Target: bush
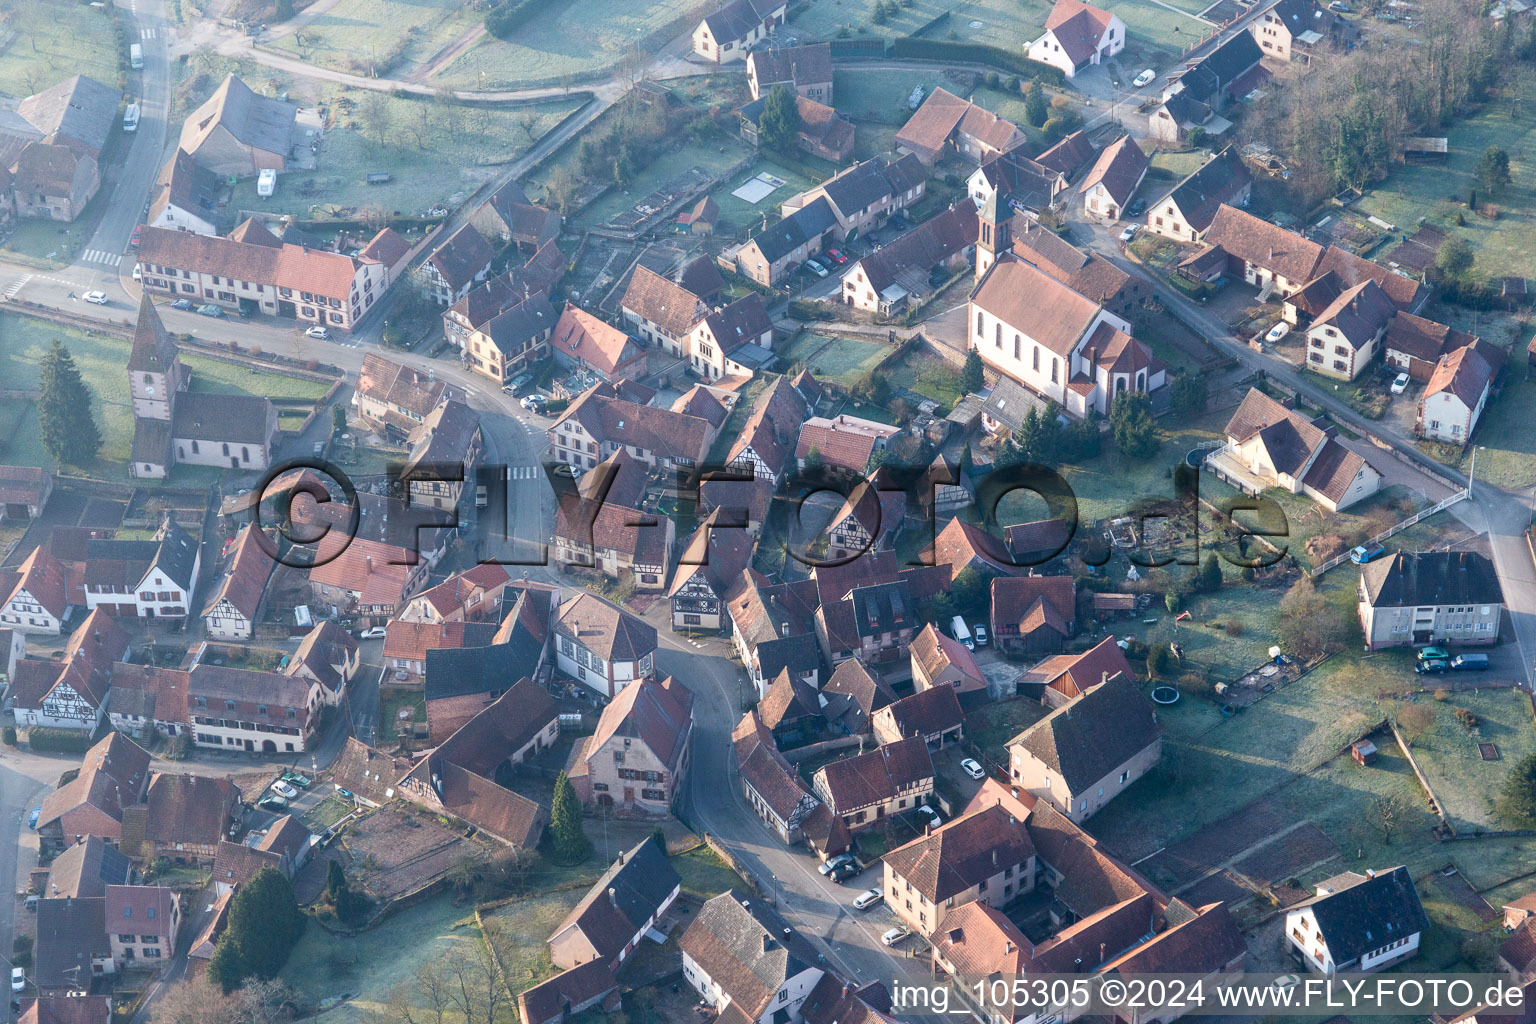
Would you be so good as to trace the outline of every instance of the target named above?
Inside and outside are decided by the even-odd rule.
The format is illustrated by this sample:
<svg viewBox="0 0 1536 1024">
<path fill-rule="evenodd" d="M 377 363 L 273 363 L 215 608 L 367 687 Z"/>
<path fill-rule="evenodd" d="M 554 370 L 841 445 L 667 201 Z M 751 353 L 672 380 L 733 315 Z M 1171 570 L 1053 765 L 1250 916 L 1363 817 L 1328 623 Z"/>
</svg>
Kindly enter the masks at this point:
<svg viewBox="0 0 1536 1024">
<path fill-rule="evenodd" d="M 1019 92 L 1020 80 L 1017 76 L 1010 76 L 1004 84 L 1003 88 L 1009 92 Z"/>
<path fill-rule="evenodd" d="M 17 745 L 17 733 L 14 726 L 5 726 L 0 732 L 0 742 L 13 747 Z"/>
<path fill-rule="evenodd" d="M 984 44 L 910 37 L 898 37 L 892 41 L 891 56 L 897 58 L 931 60 L 939 62 L 980 63 L 1018 75 L 1022 78 L 1041 81 L 1059 86 L 1064 85 L 1065 77 L 1059 69 L 1031 61 L 1022 53 Z"/>
<path fill-rule="evenodd" d="M 1468 709 L 1464 708 L 1458 708 L 1455 713 L 1456 720 L 1469 732 L 1475 729 L 1479 723 L 1478 717 Z"/>
<path fill-rule="evenodd" d="M 89 749 L 90 741 L 89 735 L 80 731 L 46 728 L 31 728 L 28 734 L 29 747 L 35 752 L 84 753 Z"/>
<path fill-rule="evenodd" d="M 508 0 L 491 8 L 485 18 L 485 25 L 488 32 L 500 39 L 509 40 L 515 36 L 516 31 L 542 10 L 550 5 L 548 0 Z"/>
<path fill-rule="evenodd" d="M 1241 621 L 1234 620 L 1226 624 L 1226 631 L 1229 636 L 1236 638 L 1240 638 L 1245 633 L 1245 627 Z"/>
</svg>

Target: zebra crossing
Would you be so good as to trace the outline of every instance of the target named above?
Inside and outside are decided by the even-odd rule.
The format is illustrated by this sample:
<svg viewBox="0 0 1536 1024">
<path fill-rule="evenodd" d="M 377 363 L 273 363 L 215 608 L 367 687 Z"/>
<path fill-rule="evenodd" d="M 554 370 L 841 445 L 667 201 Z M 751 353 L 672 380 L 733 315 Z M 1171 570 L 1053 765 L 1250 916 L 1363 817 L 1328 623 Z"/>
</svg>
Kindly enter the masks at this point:
<svg viewBox="0 0 1536 1024">
<path fill-rule="evenodd" d="M 145 40 L 151 40 L 155 38 L 159 29 L 153 28 L 145 28 L 141 30 L 141 38 Z"/>
<path fill-rule="evenodd" d="M 530 480 L 541 479 L 543 475 L 541 467 L 537 466 L 514 466 L 508 468 L 509 480 Z"/>
<path fill-rule="evenodd" d="M 106 266 L 113 267 L 119 266 L 123 258 L 121 253 L 111 253 L 97 249 L 86 249 L 82 254 L 82 261 L 96 263 Z"/>
<path fill-rule="evenodd" d="M 3 294 L 6 300 L 13 299 L 26 284 L 33 279 L 34 275 L 30 274 L 25 274 L 10 285 Z"/>
</svg>

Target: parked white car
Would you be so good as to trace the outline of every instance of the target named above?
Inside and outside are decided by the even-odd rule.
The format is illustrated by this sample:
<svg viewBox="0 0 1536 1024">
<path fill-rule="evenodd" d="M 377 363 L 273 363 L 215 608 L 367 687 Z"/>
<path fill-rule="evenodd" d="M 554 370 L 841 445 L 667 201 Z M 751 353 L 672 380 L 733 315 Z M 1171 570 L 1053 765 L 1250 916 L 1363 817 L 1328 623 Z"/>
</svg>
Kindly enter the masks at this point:
<svg viewBox="0 0 1536 1024">
<path fill-rule="evenodd" d="M 918 816 L 925 824 L 935 828 L 939 827 L 942 823 L 942 818 L 938 812 L 931 806 L 924 804 L 919 804 L 916 809 Z"/>
<path fill-rule="evenodd" d="M 961 769 L 971 778 L 975 780 L 980 780 L 984 779 L 986 775 L 985 771 L 978 762 L 971 758 L 967 758 L 961 761 Z"/>
<path fill-rule="evenodd" d="M 109 299 L 105 292 L 94 290 L 84 294 L 83 299 L 88 302 L 99 305 L 108 305 Z"/>
<path fill-rule="evenodd" d="M 386 635 L 386 628 L 378 625 L 364 630 L 359 635 L 360 639 L 383 639 Z"/>
<path fill-rule="evenodd" d="M 1139 88 L 1143 87 L 1151 83 L 1155 79 L 1156 75 L 1154 69 L 1148 68 L 1137 75 L 1133 81 L 1134 87 Z"/>
<path fill-rule="evenodd" d="M 14 967 L 11 972 L 11 986 L 13 992 L 20 992 L 24 990 L 26 983 L 24 973 L 24 969 L 20 967 Z"/>
<path fill-rule="evenodd" d="M 872 888 L 860 894 L 853 902 L 854 909 L 867 910 L 879 903 L 883 900 L 883 892 L 877 888 Z"/>
<path fill-rule="evenodd" d="M 1288 334 L 1291 326 L 1282 320 L 1271 327 L 1265 336 L 1265 340 L 1270 343 L 1278 342 Z"/>
<path fill-rule="evenodd" d="M 1125 227 L 1119 235 L 1119 241 L 1122 243 L 1128 243 L 1134 236 L 1138 228 L 1134 223 Z"/>
<path fill-rule="evenodd" d="M 1392 394 L 1403 394 L 1407 389 L 1410 383 L 1410 377 L 1408 373 L 1404 372 L 1397 375 L 1392 384 L 1390 389 Z"/>
<path fill-rule="evenodd" d="M 272 783 L 268 788 L 286 799 L 291 800 L 297 798 L 298 794 L 298 790 L 293 786 L 285 782 L 279 780 Z"/>
<path fill-rule="evenodd" d="M 881 938 L 882 944 L 888 947 L 893 947 L 912 934 L 911 930 L 901 927 L 893 927 L 882 934 Z"/>
<path fill-rule="evenodd" d="M 305 336 L 312 339 L 321 340 L 328 340 L 329 335 L 327 329 L 322 326 L 312 326 L 305 330 Z"/>
</svg>

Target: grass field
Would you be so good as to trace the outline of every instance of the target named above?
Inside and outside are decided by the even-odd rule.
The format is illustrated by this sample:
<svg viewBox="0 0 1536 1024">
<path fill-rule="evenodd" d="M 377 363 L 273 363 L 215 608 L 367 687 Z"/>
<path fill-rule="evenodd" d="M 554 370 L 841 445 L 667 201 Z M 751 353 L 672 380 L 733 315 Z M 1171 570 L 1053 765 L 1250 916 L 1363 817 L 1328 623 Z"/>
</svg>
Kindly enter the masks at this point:
<svg viewBox="0 0 1536 1024">
<path fill-rule="evenodd" d="M 697 168 L 712 176 L 720 175 L 746 157 L 750 151 L 748 145 L 737 136 L 721 136 L 710 140 L 707 144 L 690 144 L 660 155 L 650 164 L 636 173 L 627 188 L 610 190 L 573 219 L 576 230 L 605 223 L 614 216 L 628 210 L 651 193 Z M 573 147 L 564 154 L 562 162 L 577 160 L 577 149 Z M 777 205 L 770 206 L 766 202 L 761 206 L 769 210 L 771 218 L 777 218 Z M 540 172 L 543 180 L 547 181 L 551 167 L 547 165 Z M 729 188 L 723 192 L 735 205 L 746 206 L 729 195 Z M 786 197 L 791 194 L 786 190 L 778 194 Z"/>
<path fill-rule="evenodd" d="M 963 396 L 959 369 L 941 357 L 923 349 L 918 349 L 888 366 L 888 375 L 891 381 L 932 399 L 940 403 L 940 413 L 947 413 Z"/>
<path fill-rule="evenodd" d="M 1421 694 L 1416 700 L 1434 713 L 1434 724 L 1412 741 L 1412 751 L 1456 828 L 1478 829 L 1509 827 L 1498 820 L 1494 804 L 1512 767 L 1536 749 L 1536 731 L 1532 727 L 1530 699 L 1522 691 L 1505 689 L 1473 693 L 1454 693 L 1443 703 Z M 1499 760 L 1483 761 L 1479 753 L 1478 743 L 1493 743 L 1498 747 Z M 1456 717 L 1457 709 L 1468 709 L 1478 720 L 1474 729 L 1468 730 Z"/>
<path fill-rule="evenodd" d="M 744 881 L 707 846 L 702 845 L 692 850 L 671 857 L 670 862 L 681 878 L 683 891 L 707 899 L 733 888 L 745 888 Z"/>
<path fill-rule="evenodd" d="M 105 10 L 71 0 L 28 0 L 24 3 L 6 5 L 0 17 L 0 92 L 19 99 L 48 88 L 73 75 L 84 74 L 115 88 L 126 65 L 127 53 L 118 53 L 115 37 Z"/>
<path fill-rule="evenodd" d="M 483 15 L 463 0 L 343 0 L 310 21 L 298 35 L 287 35 L 276 41 L 276 47 L 303 57 L 308 62 L 353 73 L 394 78 L 409 78 L 444 48 L 481 23 Z"/>
<path fill-rule="evenodd" d="M 105 439 L 96 465 L 86 468 L 109 479 L 125 478 L 133 425 L 125 369 L 130 343 L 125 339 L 94 335 L 17 316 L 0 314 L 0 336 L 7 340 L 0 348 L 0 377 L 12 388 L 26 390 L 38 387 L 40 365 L 51 340 L 57 336 L 69 350 L 94 398 L 93 413 Z M 218 393 L 318 399 L 325 389 L 323 385 L 262 371 L 252 374 L 241 367 L 188 355 L 184 361 L 193 369 L 195 389 Z M 22 426 L 13 432 L 4 456 L 17 464 L 51 465 L 37 440 L 36 412 L 28 402 L 0 401 L 0 422 L 20 421 Z"/>
<path fill-rule="evenodd" d="M 463 88 L 497 89 L 556 83 L 563 78 L 588 75 L 619 63 L 626 48 L 641 43 L 668 23 L 683 19 L 699 7 L 697 0 L 651 0 L 647 3 L 635 3 L 631 0 L 576 0 L 554 6 L 518 29 L 516 41 L 503 41 L 488 35 L 432 79 L 433 83 Z M 692 30 L 689 25 L 679 28 L 678 34 Z"/>
<path fill-rule="evenodd" d="M 809 188 L 815 183 L 800 170 L 791 168 L 765 156 L 756 161 L 743 172 L 728 179 L 710 193 L 721 211 L 715 229 L 717 234 L 730 234 L 742 228 L 755 228 L 766 213 L 770 221 L 778 220 L 781 201 Z M 734 196 L 732 192 L 746 181 L 761 173 L 767 173 L 784 180 L 785 184 L 754 204 Z"/>
<path fill-rule="evenodd" d="M 781 348 L 778 354 L 788 363 L 802 365 L 819 377 L 829 378 L 846 387 L 851 387 L 864 378 L 890 351 L 889 347 L 875 342 L 844 338 L 831 338 L 805 330 L 795 337 L 787 347 Z"/>
<path fill-rule="evenodd" d="M 1010 50 L 1025 48 L 1042 33 L 1051 6 L 1048 0 L 981 0 L 958 4 L 941 0 L 919 0 L 903 5 L 883 25 L 874 23 L 875 0 L 813 0 L 790 15 L 790 24 L 805 41 L 834 38 L 845 25 L 855 35 L 879 35 L 891 37 L 910 35 L 947 10 L 952 12 L 947 21 L 925 32 L 924 38 L 982 43 Z M 1181 49 L 1193 41 L 1207 26 L 1192 15 L 1207 6 L 1198 0 L 1180 0 L 1173 5 L 1190 12 L 1188 16 L 1144 0 L 1122 0 L 1109 6 L 1126 24 L 1133 49 L 1138 38 L 1155 47 Z"/>
<path fill-rule="evenodd" d="M 1398 226 L 1399 232 L 1410 233 L 1421 216 L 1452 235 L 1464 238 L 1474 250 L 1476 274 L 1536 277 L 1536 259 L 1529 241 L 1536 219 L 1536 110 L 1523 103 L 1514 112 L 1506 101 L 1486 104 L 1482 111 L 1453 125 L 1448 132 L 1450 154 L 1447 163 L 1421 166 L 1395 165 L 1386 180 L 1372 189 L 1355 205 L 1361 214 L 1374 215 Z M 1476 185 L 1473 170 L 1484 149 L 1497 144 L 1509 155 L 1512 183 L 1491 194 L 1478 189 L 1478 204 L 1491 203 L 1500 209 L 1500 217 L 1493 221 L 1466 209 L 1466 200 Z M 1458 213 L 1464 218 L 1464 225 L 1455 224 Z"/>
<path fill-rule="evenodd" d="M 379 926 L 354 936 L 336 936 L 311 923 L 294 948 L 280 976 L 311 1002 L 346 996 L 346 1001 L 310 1019 L 330 1024 L 361 1024 L 385 1013 L 391 992 L 397 985 L 413 991 L 412 976 L 419 967 L 437 962 L 458 945 L 481 942 L 482 936 L 467 908 L 455 906 L 446 894 L 386 918 Z"/>
<path fill-rule="evenodd" d="M 544 893 L 513 902 L 482 915 L 487 940 L 491 943 L 503 970 L 508 989 L 515 995 L 556 973 L 549 954 L 547 940 L 584 894 L 579 888 L 565 891 Z"/>
<path fill-rule="evenodd" d="M 231 207 L 319 217 L 339 215 L 373 204 L 406 215 L 421 214 L 435 204 L 457 205 L 496 173 L 496 167 L 520 156 L 582 103 L 579 99 L 555 100 L 525 108 L 443 107 L 428 100 L 368 94 L 358 90 L 329 90 L 325 101 L 338 109 L 337 125 L 324 136 L 316 171 L 296 171 L 280 176 L 274 197 L 257 198 L 254 178 L 235 186 Z M 383 141 L 365 113 L 373 103 L 382 103 L 384 127 Z M 394 180 L 382 185 L 366 185 L 366 173 L 389 172 Z M 383 98 L 365 100 L 365 94 Z"/>
</svg>

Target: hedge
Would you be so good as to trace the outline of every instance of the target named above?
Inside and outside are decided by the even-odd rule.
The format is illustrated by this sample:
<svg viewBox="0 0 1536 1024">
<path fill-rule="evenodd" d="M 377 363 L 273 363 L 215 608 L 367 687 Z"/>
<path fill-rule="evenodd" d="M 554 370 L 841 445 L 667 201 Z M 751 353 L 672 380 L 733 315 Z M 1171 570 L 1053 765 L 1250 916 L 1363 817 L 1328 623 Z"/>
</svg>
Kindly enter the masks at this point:
<svg viewBox="0 0 1536 1024">
<path fill-rule="evenodd" d="M 485 25 L 488 32 L 499 39 L 508 40 L 512 38 L 516 30 L 525 24 L 544 9 L 550 5 L 549 0 L 508 0 L 491 9 L 485 18 Z"/>
<path fill-rule="evenodd" d="M 89 734 L 79 731 L 49 728 L 31 728 L 28 734 L 28 742 L 32 751 L 70 753 L 84 753 L 89 749 L 90 741 Z"/>
<path fill-rule="evenodd" d="M 1065 78 L 1060 70 L 1028 59 L 1024 54 L 985 44 L 946 40 L 923 39 L 910 37 L 894 38 L 891 55 L 895 58 L 916 59 L 983 64 L 1059 87 L 1065 85 Z"/>
</svg>

